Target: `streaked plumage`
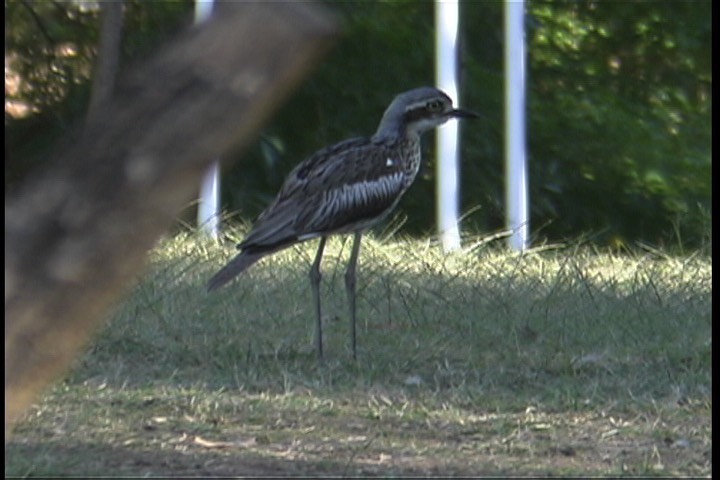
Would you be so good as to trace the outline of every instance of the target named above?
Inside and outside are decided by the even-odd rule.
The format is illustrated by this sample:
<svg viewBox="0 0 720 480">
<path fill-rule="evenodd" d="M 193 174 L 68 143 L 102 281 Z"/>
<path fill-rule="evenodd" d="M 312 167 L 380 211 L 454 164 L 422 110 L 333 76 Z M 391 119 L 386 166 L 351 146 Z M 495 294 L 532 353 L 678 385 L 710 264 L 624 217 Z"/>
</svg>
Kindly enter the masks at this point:
<svg viewBox="0 0 720 480">
<path fill-rule="evenodd" d="M 315 261 L 311 270 L 311 279 L 316 310 L 316 338 L 318 354 L 322 359 L 322 339 L 319 296 L 320 262 L 326 239 L 328 235 L 355 232 L 355 238 L 346 277 L 346 285 L 350 304 L 353 354 L 355 358 L 355 269 L 362 233 L 385 217 L 395 206 L 416 177 L 421 162 L 420 135 L 454 117 L 475 117 L 475 113 L 453 109 L 451 99 L 441 91 L 430 87 L 422 87 L 398 95 L 387 109 L 375 134 L 369 138 L 357 138 L 346 140 L 320 150 L 296 166 L 289 174 L 275 199 L 257 219 L 250 233 L 238 246 L 241 252 L 208 281 L 208 290 L 212 291 L 227 283 L 261 258 L 300 242 L 319 237 L 321 238 Z"/>
</svg>

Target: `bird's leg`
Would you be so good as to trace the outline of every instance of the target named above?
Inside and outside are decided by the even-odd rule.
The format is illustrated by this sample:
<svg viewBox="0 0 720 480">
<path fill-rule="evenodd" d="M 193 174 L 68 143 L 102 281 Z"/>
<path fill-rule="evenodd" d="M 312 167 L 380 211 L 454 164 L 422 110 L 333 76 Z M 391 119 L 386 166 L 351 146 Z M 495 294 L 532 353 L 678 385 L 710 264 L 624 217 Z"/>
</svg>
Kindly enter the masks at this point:
<svg viewBox="0 0 720 480">
<path fill-rule="evenodd" d="M 320 265 L 327 237 L 323 236 L 320 240 L 316 256 L 310 271 L 310 278 L 313 295 L 316 317 L 316 328 L 315 337 L 318 356 L 319 360 L 323 360 L 322 331 L 320 297 L 320 284 L 321 278 Z"/>
<path fill-rule="evenodd" d="M 345 275 L 345 283 L 348 299 L 350 312 L 351 340 L 353 359 L 356 359 L 356 273 L 356 266 L 360 248 L 362 233 L 360 232 L 355 232 L 354 239 L 350 259 Z"/>
</svg>

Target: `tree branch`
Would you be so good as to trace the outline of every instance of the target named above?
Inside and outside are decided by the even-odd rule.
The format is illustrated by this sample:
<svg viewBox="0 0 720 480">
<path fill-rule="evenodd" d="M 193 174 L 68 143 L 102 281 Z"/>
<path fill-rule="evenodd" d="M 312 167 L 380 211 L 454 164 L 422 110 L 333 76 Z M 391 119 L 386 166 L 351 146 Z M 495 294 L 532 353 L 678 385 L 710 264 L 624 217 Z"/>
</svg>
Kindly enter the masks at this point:
<svg viewBox="0 0 720 480">
<path fill-rule="evenodd" d="M 201 26 L 192 29 L 118 84 L 117 94 L 100 119 L 86 128 L 81 138 L 44 173 L 23 184 L 12 198 L 5 197 L 5 408 L 6 442 L 10 428 L 48 382 L 63 373 L 108 309 L 130 285 L 143 267 L 145 253 L 172 222 L 175 214 L 196 192 L 200 176 L 212 160 L 233 146 L 245 146 L 338 33 L 333 20 L 316 5 L 297 3 L 231 3 L 219 4 L 215 15 Z"/>
</svg>

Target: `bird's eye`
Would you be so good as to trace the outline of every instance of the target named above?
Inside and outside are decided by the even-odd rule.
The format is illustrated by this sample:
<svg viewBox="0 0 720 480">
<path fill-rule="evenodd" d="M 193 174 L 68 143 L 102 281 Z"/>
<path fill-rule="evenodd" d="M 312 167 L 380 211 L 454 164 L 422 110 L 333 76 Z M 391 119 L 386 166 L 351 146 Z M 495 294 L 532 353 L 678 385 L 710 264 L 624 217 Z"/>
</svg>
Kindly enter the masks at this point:
<svg viewBox="0 0 720 480">
<path fill-rule="evenodd" d="M 437 100 L 433 100 L 433 101 L 428 102 L 426 107 L 428 111 L 433 112 L 438 112 L 442 110 L 442 104 L 441 102 Z"/>
</svg>

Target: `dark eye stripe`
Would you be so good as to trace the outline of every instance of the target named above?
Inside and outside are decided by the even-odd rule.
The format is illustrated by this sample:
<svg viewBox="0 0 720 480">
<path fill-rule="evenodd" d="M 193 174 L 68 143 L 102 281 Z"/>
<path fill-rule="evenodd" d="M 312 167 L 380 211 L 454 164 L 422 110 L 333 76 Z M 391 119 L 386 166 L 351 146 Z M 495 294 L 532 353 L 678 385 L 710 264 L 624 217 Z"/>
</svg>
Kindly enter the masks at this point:
<svg viewBox="0 0 720 480">
<path fill-rule="evenodd" d="M 442 108 L 442 103 L 436 100 L 434 101 L 428 102 L 427 107 L 428 110 L 432 112 L 436 111 L 440 111 Z"/>
<path fill-rule="evenodd" d="M 416 107 L 405 112 L 405 121 L 410 123 L 422 118 L 426 118 L 434 116 L 437 113 L 443 109 L 439 108 L 434 110 L 430 108 L 430 104 L 424 106 Z"/>
</svg>

